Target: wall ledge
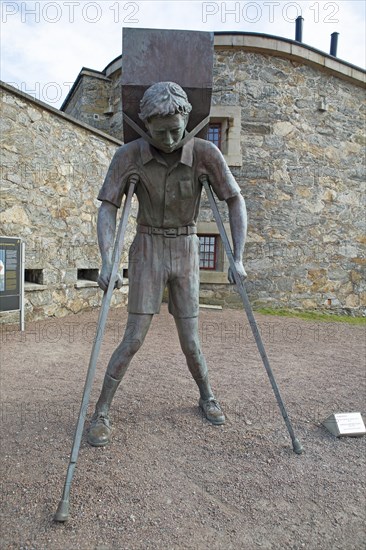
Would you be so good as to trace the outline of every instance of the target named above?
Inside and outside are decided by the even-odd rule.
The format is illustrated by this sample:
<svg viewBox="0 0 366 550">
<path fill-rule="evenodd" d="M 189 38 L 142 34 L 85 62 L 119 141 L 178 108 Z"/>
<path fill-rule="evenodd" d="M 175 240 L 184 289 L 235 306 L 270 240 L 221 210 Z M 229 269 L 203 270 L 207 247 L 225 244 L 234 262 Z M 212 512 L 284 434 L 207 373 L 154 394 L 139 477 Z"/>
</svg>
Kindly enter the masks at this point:
<svg viewBox="0 0 366 550">
<path fill-rule="evenodd" d="M 223 32 L 216 32 L 214 43 L 216 48 L 224 48 L 229 47 L 234 48 L 239 47 L 246 50 L 289 59 L 313 66 L 362 87 L 366 86 L 366 71 L 363 69 L 319 50 L 303 43 L 288 39 L 259 33 L 231 32 Z"/>
<path fill-rule="evenodd" d="M 218 31 L 214 33 L 214 44 L 216 49 L 228 47 L 235 48 L 242 48 L 248 51 L 252 51 L 274 56 L 283 57 L 319 68 L 341 78 L 360 86 L 366 86 L 366 71 L 362 68 L 301 42 L 273 35 L 258 33 L 228 31 Z M 108 64 L 102 72 L 107 77 L 122 68 L 122 54 Z"/>
<path fill-rule="evenodd" d="M 49 288 L 48 285 L 25 282 L 24 285 L 24 291 L 26 292 L 43 291 L 48 289 Z"/>
</svg>

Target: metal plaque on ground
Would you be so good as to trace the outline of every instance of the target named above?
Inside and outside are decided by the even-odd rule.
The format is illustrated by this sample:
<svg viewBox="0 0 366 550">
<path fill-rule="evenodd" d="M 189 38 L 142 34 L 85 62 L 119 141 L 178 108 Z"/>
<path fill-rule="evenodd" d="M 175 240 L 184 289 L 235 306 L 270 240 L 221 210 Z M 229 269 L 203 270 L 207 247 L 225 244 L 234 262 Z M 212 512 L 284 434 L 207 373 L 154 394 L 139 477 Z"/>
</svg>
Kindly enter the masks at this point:
<svg viewBox="0 0 366 550">
<path fill-rule="evenodd" d="M 336 413 L 329 416 L 323 423 L 323 424 L 331 433 L 337 437 L 347 436 L 360 437 L 366 433 L 365 425 L 360 412 L 355 412 L 351 413 Z"/>
</svg>

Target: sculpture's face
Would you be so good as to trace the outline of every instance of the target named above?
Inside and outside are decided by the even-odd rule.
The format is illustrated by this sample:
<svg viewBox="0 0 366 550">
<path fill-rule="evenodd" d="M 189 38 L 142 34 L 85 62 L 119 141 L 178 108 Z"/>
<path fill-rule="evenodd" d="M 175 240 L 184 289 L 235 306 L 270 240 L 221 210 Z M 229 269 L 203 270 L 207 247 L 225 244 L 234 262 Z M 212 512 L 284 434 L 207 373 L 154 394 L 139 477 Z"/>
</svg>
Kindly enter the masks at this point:
<svg viewBox="0 0 366 550">
<path fill-rule="evenodd" d="M 154 117 L 145 123 L 148 130 L 151 136 L 155 141 L 159 149 L 165 153 L 172 153 L 178 146 L 183 137 L 188 120 L 188 118 L 184 117 L 180 114 L 173 115 L 161 117 Z"/>
</svg>

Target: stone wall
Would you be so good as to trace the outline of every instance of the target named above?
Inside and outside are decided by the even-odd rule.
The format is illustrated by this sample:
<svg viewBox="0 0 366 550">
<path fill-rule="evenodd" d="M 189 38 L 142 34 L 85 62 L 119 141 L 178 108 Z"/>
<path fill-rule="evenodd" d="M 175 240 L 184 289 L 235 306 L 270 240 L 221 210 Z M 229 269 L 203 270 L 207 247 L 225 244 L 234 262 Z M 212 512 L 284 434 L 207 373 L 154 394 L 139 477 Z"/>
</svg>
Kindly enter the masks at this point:
<svg viewBox="0 0 366 550">
<path fill-rule="evenodd" d="M 26 320 L 34 320 L 49 316 L 61 316 L 98 306 L 101 302 L 102 292 L 95 283 L 96 273 L 100 266 L 100 258 L 96 234 L 96 220 L 99 203 L 96 197 L 112 157 L 119 143 L 110 137 L 81 124 L 60 112 L 8 86 L 1 86 L 2 133 L 2 177 L 0 230 L 2 235 L 23 237 L 26 245 L 26 277 L 34 282 L 26 282 Z M 126 285 L 114 293 L 113 303 L 117 305 L 126 303 L 127 281 Z M 1 321 L 8 322 L 18 319 L 16 315 L 9 312 L 1 314 Z M 130 242 L 133 223 L 130 224 L 127 241 Z M 126 266 L 126 252 L 123 253 L 122 266 Z M 35 275 L 38 284 L 34 284 Z"/>
<path fill-rule="evenodd" d="M 232 171 L 240 185 L 248 207 L 249 231 L 245 257 L 250 298 L 254 306 L 328 311 L 356 315 L 365 314 L 366 292 L 363 270 L 365 263 L 364 187 L 365 159 L 365 97 L 361 71 L 316 53 L 303 46 L 277 41 L 270 53 L 269 47 L 245 47 L 234 37 L 216 37 L 213 105 L 240 108 L 242 166 L 231 166 Z M 62 314 L 91 306 L 101 295 L 93 288 L 75 289 L 77 269 L 98 269 L 99 256 L 95 240 L 96 202 L 95 197 L 117 143 L 113 139 L 81 126 L 56 111 L 8 90 L 4 97 L 6 139 L 5 160 L 8 166 L 5 172 L 3 234 L 25 236 L 28 247 L 27 266 L 33 269 L 43 269 L 45 290 L 27 294 L 29 312 L 35 315 Z M 89 70 L 80 80 L 69 100 L 66 110 L 115 136 L 122 137 L 120 86 L 121 70 L 116 59 L 100 78 Z M 235 290 L 221 282 L 201 284 L 201 301 L 234 306 L 239 304 Z M 207 224 L 213 220 L 207 201 L 203 197 L 199 220 Z M 228 221 L 226 205 L 219 205 L 224 221 Z M 100 119 L 87 118 L 99 113 Z"/>
<path fill-rule="evenodd" d="M 243 167 L 232 169 L 246 199 L 249 217 L 249 234 L 245 257 L 249 275 L 248 288 L 254 305 L 309 309 L 323 309 L 356 313 L 364 312 L 366 304 L 365 282 L 362 272 L 365 262 L 365 226 L 364 207 L 365 155 L 364 144 L 365 96 L 363 88 L 308 65 L 285 59 L 237 49 L 220 48 L 216 50 L 215 87 L 222 90 L 214 95 L 214 102 L 221 105 L 241 105 Z M 217 288 L 215 294 L 222 295 L 223 289 Z"/>
<path fill-rule="evenodd" d="M 254 305 L 262 306 L 325 310 L 339 313 L 364 314 L 366 303 L 365 281 L 362 273 L 365 263 L 365 234 L 363 197 L 365 176 L 365 111 L 364 72 L 310 48 L 286 41 L 246 36 L 215 36 L 215 56 L 213 106 L 241 107 L 241 143 L 242 167 L 230 167 L 240 185 L 248 206 L 249 232 L 245 256 L 250 297 Z M 110 95 L 113 108 L 108 133 L 122 137 L 120 89 L 121 65 L 117 60 L 105 69 L 110 82 Z M 202 302 L 232 305 L 238 303 L 237 296 L 227 284 L 205 284 L 200 286 Z M 203 199 L 199 221 L 210 222 L 212 217 L 207 201 Z M 227 209 L 221 205 L 222 217 L 227 221 Z"/>
<path fill-rule="evenodd" d="M 101 131 L 109 133 L 118 139 L 121 139 L 110 132 L 111 120 L 111 80 L 100 73 L 83 69 L 80 74 L 71 99 L 65 112 L 76 119 Z"/>
<path fill-rule="evenodd" d="M 74 88 L 62 107 L 64 112 L 79 120 L 107 133 L 119 140 L 123 142 L 123 128 L 122 105 L 121 82 L 121 59 L 110 67 L 108 66 L 103 72 L 93 71 L 82 69 L 77 80 L 74 84 Z"/>
</svg>

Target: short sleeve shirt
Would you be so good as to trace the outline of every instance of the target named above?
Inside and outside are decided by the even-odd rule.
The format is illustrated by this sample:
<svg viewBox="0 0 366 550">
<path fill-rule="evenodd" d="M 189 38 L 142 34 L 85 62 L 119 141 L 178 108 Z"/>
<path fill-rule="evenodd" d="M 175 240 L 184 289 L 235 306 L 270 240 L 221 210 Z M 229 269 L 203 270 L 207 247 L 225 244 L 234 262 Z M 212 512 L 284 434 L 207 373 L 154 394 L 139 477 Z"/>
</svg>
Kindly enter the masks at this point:
<svg viewBox="0 0 366 550">
<path fill-rule="evenodd" d="M 210 183 L 219 200 L 226 200 L 239 194 L 240 188 L 231 173 L 223 156 L 217 147 L 210 142 L 199 138 L 194 138 L 184 145 L 181 151 L 180 159 L 172 166 L 168 166 L 158 151 L 141 138 L 122 146 L 116 152 L 113 158 L 104 182 L 98 196 L 99 201 L 107 201 L 119 208 L 130 176 L 138 173 L 140 180 L 136 189 L 139 205 L 137 220 L 138 224 L 163 228 L 171 228 L 195 224 L 198 215 L 202 186 L 198 178 L 202 175 L 207 175 Z"/>
</svg>

